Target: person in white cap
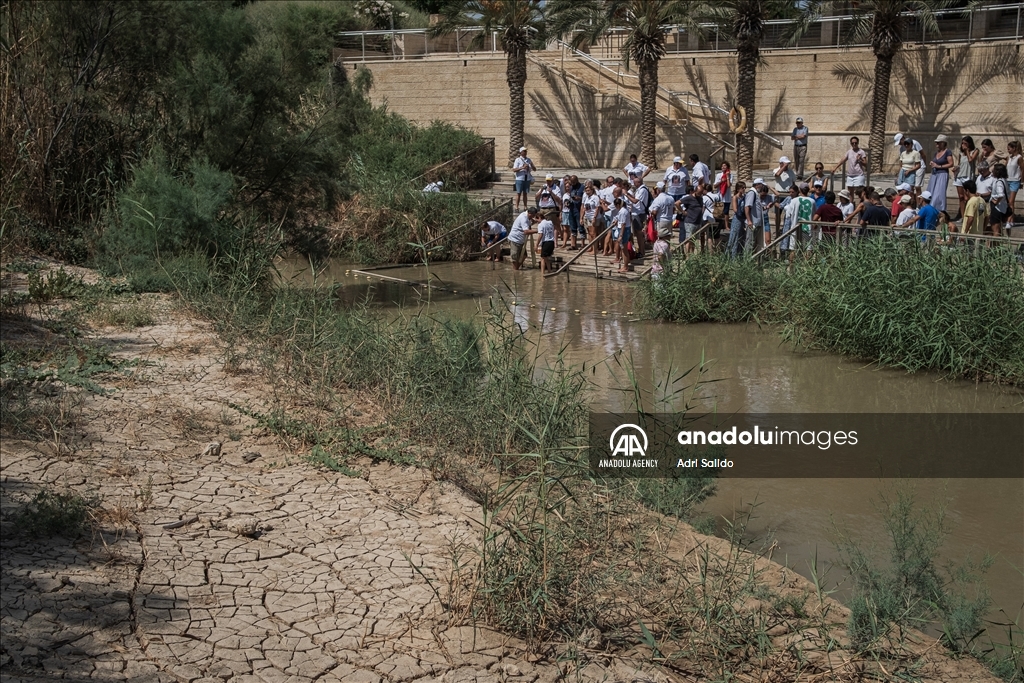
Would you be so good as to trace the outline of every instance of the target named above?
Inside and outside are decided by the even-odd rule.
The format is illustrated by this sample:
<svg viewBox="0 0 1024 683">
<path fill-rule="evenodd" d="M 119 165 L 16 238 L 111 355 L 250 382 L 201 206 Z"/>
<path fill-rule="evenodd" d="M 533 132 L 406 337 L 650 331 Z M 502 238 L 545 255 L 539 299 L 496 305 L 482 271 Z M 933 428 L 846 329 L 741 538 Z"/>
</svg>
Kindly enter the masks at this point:
<svg viewBox="0 0 1024 683">
<path fill-rule="evenodd" d="M 631 184 L 634 178 L 640 178 L 641 180 L 647 176 L 652 170 L 644 164 L 639 162 L 636 154 L 631 154 L 629 158 L 629 162 L 623 169 Z"/>
<path fill-rule="evenodd" d="M 778 167 L 773 171 L 774 181 L 774 189 L 777 197 L 787 197 L 790 189 L 796 183 L 796 175 L 791 166 L 792 162 L 788 156 L 784 155 L 780 157 Z M 777 233 L 780 229 L 783 210 L 781 206 L 777 206 L 775 210 L 775 226 Z"/>
<path fill-rule="evenodd" d="M 850 148 L 832 171 L 833 176 L 845 163 L 846 179 L 846 189 L 853 191 L 857 188 L 862 187 L 866 185 L 866 176 L 867 154 L 864 150 L 859 147 L 859 138 L 855 136 L 850 138 Z"/>
<path fill-rule="evenodd" d="M 896 220 L 896 227 L 909 228 L 915 227 L 920 217 L 918 215 L 916 210 L 913 206 L 913 197 L 909 194 L 905 194 L 900 198 L 899 203 L 900 212 Z"/>
<path fill-rule="evenodd" d="M 946 196 L 949 178 L 949 172 L 954 164 L 953 154 L 948 148 L 947 136 L 940 134 L 935 138 L 936 154 L 930 161 L 931 175 L 927 189 L 932 195 L 931 205 L 939 212 L 946 210 Z"/>
<path fill-rule="evenodd" d="M 552 221 L 555 227 L 555 234 L 559 234 L 561 219 L 562 196 L 559 191 L 553 175 L 548 173 L 545 177 L 545 183 L 541 187 L 536 194 L 537 205 L 545 217 Z"/>
<path fill-rule="evenodd" d="M 807 151 L 807 146 L 809 131 L 805 125 L 802 117 L 797 117 L 795 126 L 792 133 L 791 138 L 794 144 L 794 170 L 798 180 L 803 180 Z"/>
<path fill-rule="evenodd" d="M 938 226 L 940 216 L 940 212 L 931 203 L 933 199 L 931 192 L 927 191 L 922 192 L 918 199 L 919 205 L 918 213 L 919 219 L 918 227 L 921 229 L 932 230 L 936 230 Z"/>
<path fill-rule="evenodd" d="M 920 186 L 917 180 L 919 171 L 922 178 L 925 161 L 922 157 L 921 145 L 908 136 L 898 133 L 895 137 L 900 139 L 897 144 L 900 167 L 896 180 L 897 185 L 905 182 L 915 187 Z"/>
<path fill-rule="evenodd" d="M 444 183 L 440 181 L 433 182 L 424 187 L 422 191 L 424 193 L 440 193 Z"/>
<path fill-rule="evenodd" d="M 686 194 L 689 181 L 689 175 L 687 170 L 683 164 L 683 160 L 679 155 L 673 158 L 673 164 L 666 170 L 663 181 L 665 185 L 666 192 L 673 197 L 673 201 L 678 201 Z"/>
<path fill-rule="evenodd" d="M 908 196 L 913 188 L 907 183 L 902 183 L 894 188 L 894 196 L 892 200 L 891 217 L 895 222 L 903 208 L 901 204 L 903 196 Z"/>
<path fill-rule="evenodd" d="M 524 146 L 519 149 L 519 155 L 515 158 L 512 168 L 515 175 L 515 210 L 519 211 L 521 199 L 523 207 L 528 206 L 528 198 L 533 177 L 531 172 L 536 172 L 537 168 L 532 161 L 527 155 L 527 147 Z"/>
</svg>

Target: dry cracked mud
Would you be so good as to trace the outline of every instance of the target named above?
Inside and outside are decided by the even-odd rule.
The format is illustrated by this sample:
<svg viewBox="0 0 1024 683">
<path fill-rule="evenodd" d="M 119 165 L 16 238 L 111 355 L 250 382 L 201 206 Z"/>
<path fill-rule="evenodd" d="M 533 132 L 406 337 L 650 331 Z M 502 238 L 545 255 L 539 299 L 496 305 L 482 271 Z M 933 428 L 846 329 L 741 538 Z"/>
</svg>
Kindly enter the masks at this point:
<svg viewBox="0 0 1024 683">
<path fill-rule="evenodd" d="M 42 487 L 101 497 L 92 533 L 78 539 L 25 537 L 5 522 L 0 563 L 0 664 L 3 681 L 82 680 L 121 681 L 231 681 L 235 683 L 329 682 L 666 681 L 687 680 L 633 660 L 600 656 L 570 674 L 565 663 L 528 656 L 521 642 L 483 627 L 454 623 L 435 593 L 450 565 L 452 544 L 471 537 L 479 508 L 458 490 L 413 467 L 373 466 L 366 479 L 315 469 L 229 405 L 262 406 L 269 389 L 260 376 L 225 372 L 223 348 L 210 326 L 172 309 L 169 298 L 153 298 L 160 323 L 128 332 L 105 328 L 89 334 L 117 357 L 145 361 L 103 395 L 80 393 L 80 417 L 72 433 L 60 441 L 2 440 L 0 470 L 4 511 L 8 514 Z M 990 680 L 976 663 L 944 669 L 943 680 Z M 6 341 L 35 332 L 5 323 Z"/>
</svg>

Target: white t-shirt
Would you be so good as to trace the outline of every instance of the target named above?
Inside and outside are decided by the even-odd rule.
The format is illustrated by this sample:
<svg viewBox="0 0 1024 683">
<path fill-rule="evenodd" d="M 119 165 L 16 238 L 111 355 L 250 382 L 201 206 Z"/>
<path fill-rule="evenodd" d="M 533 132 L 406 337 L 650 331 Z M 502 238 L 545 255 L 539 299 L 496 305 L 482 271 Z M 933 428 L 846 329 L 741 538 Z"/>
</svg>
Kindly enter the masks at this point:
<svg viewBox="0 0 1024 683">
<path fill-rule="evenodd" d="M 598 197 L 605 201 L 607 204 L 612 205 L 614 201 L 614 193 L 615 185 L 609 185 L 601 188 L 597 193 Z"/>
<path fill-rule="evenodd" d="M 703 219 L 705 222 L 714 221 L 714 206 L 716 201 L 721 201 L 721 196 L 717 193 L 707 193 L 702 196 L 703 207 L 704 205 Z"/>
<path fill-rule="evenodd" d="M 648 211 L 651 200 L 651 196 L 649 190 L 642 184 L 633 188 L 632 193 L 636 201 L 630 200 L 630 210 L 633 215 L 637 216 L 642 215 Z"/>
<path fill-rule="evenodd" d="M 539 208 L 546 209 L 559 208 L 556 199 L 561 199 L 561 194 L 556 185 L 548 186 L 546 185 L 539 190 Z"/>
<path fill-rule="evenodd" d="M 1021 181 L 1021 161 L 1022 157 L 1019 153 L 1018 155 L 1010 157 L 1006 160 L 1007 174 L 1007 180 L 1012 181 Z"/>
<path fill-rule="evenodd" d="M 649 212 L 654 215 L 656 223 L 660 221 L 671 221 L 674 213 L 674 198 L 667 193 L 663 192 L 653 199 L 649 208 Z"/>
<path fill-rule="evenodd" d="M 681 197 L 686 191 L 686 186 L 688 182 L 688 173 L 684 166 L 676 170 L 673 165 L 666 170 L 664 180 L 666 187 L 666 192 L 677 197 Z"/>
<path fill-rule="evenodd" d="M 723 199 L 722 201 L 728 204 L 731 203 L 732 197 L 732 186 L 734 182 L 734 174 L 729 171 L 727 185 L 725 193 L 722 195 Z M 723 171 L 716 172 L 713 188 L 716 194 L 722 194 L 718 192 L 723 178 Z"/>
<path fill-rule="evenodd" d="M 584 220 L 589 221 L 593 221 L 600 203 L 600 199 L 596 192 L 590 195 L 584 194 L 582 200 L 582 205 L 584 213 Z"/>
<path fill-rule="evenodd" d="M 482 230 L 482 235 L 487 236 L 498 236 L 505 230 L 504 226 L 500 223 L 496 221 L 487 221 L 486 223 L 488 227 L 484 230 Z"/>
<path fill-rule="evenodd" d="M 517 244 L 524 244 L 526 239 L 524 232 L 530 229 L 530 221 L 528 212 L 524 211 L 518 215 L 513 224 L 508 236 L 508 241 Z"/>
<path fill-rule="evenodd" d="M 710 185 L 711 179 L 711 172 L 709 167 L 704 163 L 699 161 L 694 164 L 691 173 L 692 181 L 695 187 L 698 182 L 702 180 L 706 185 Z"/>
<path fill-rule="evenodd" d="M 991 194 L 995 179 L 991 174 L 987 178 L 983 178 L 980 174 L 977 178 L 976 182 L 977 190 L 977 194 L 982 195 L 982 196 Z"/>
<path fill-rule="evenodd" d="M 990 199 L 992 206 L 1002 213 L 1006 213 L 1009 207 L 1007 199 L 1008 197 L 1008 185 L 1006 179 L 995 179 L 993 183 L 992 191 Z"/>
<path fill-rule="evenodd" d="M 619 211 L 615 218 L 615 222 L 622 228 L 628 227 L 631 223 L 631 215 L 629 209 L 624 206 Z"/>
<path fill-rule="evenodd" d="M 553 222 L 547 219 L 543 219 L 537 228 L 541 236 L 541 242 L 555 242 L 555 230 Z"/>
<path fill-rule="evenodd" d="M 788 167 L 783 171 L 779 166 L 773 173 L 775 180 L 775 191 L 781 194 L 788 194 L 790 189 L 796 180 L 796 176 L 794 171 Z"/>
<path fill-rule="evenodd" d="M 898 217 L 897 216 L 896 226 L 902 226 L 904 225 L 917 216 L 917 212 L 914 208 L 907 207 L 901 211 Z"/>
<path fill-rule="evenodd" d="M 631 182 L 634 177 L 642 178 L 648 170 L 647 166 L 638 161 L 635 163 L 629 163 L 624 167 L 624 171 Z"/>
<path fill-rule="evenodd" d="M 838 205 L 842 212 L 844 221 L 849 218 L 850 214 L 851 216 L 855 210 L 855 206 L 853 202 L 844 203 L 840 202 Z"/>
<path fill-rule="evenodd" d="M 517 156 L 513 164 L 513 170 L 515 173 L 516 180 L 525 180 L 532 181 L 531 167 L 533 164 L 532 160 L 528 157 Z"/>
</svg>

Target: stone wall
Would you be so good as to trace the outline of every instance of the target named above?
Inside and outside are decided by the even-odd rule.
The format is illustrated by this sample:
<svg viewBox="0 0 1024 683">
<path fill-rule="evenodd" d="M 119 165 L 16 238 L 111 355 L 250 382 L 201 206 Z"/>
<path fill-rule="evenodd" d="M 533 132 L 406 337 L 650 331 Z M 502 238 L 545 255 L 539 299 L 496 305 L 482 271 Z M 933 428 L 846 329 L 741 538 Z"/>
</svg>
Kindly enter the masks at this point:
<svg viewBox="0 0 1024 683">
<path fill-rule="evenodd" d="M 1012 41 L 969 45 L 908 46 L 895 62 L 885 155 L 888 163 L 896 161 L 891 135 L 902 129 L 925 143 L 929 151 L 935 134 L 942 131 L 956 141 L 961 135 L 972 134 L 977 142 L 990 136 L 1002 150 L 1007 140 L 1024 136 L 1024 63 L 1020 43 Z M 833 166 L 846 149 L 849 135 L 860 135 L 862 146 L 869 147 L 870 92 L 875 61 L 869 49 L 768 51 L 758 77 L 756 127 L 785 141 L 782 151 L 759 141 L 757 155 L 759 165 L 772 165 L 779 154 L 792 152 L 788 137 L 795 117 L 801 114 L 811 130 L 809 161 L 820 159 Z M 616 95 L 605 77 L 600 93 L 580 83 L 595 85 L 596 75 L 574 64 L 569 78 L 539 62 L 561 66 L 561 53 L 545 50 L 528 63 L 525 128 L 531 155 L 540 167 L 621 167 L 631 151 L 639 152 L 639 113 L 634 103 Z M 440 119 L 460 124 L 495 139 L 499 168 L 508 145 L 508 95 L 503 54 L 482 53 L 454 58 L 447 55 L 407 61 L 346 64 L 350 68 L 366 66 L 373 74 L 372 100 L 419 123 Z M 731 107 L 736 80 L 735 53 L 689 53 L 667 56 L 660 65 L 660 84 L 669 90 L 694 92 L 724 108 Z M 658 154 L 661 167 L 675 154 L 696 152 L 704 158 L 718 145 L 683 123 L 660 125 Z M 723 116 L 713 115 L 710 128 L 718 135 L 731 139 Z"/>
</svg>

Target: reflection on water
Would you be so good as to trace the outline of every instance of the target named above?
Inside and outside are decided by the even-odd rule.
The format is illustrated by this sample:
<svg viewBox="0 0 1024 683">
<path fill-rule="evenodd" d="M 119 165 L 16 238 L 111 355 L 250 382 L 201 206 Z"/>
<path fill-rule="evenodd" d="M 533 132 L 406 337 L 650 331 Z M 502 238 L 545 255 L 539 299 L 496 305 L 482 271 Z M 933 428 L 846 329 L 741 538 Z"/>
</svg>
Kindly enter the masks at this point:
<svg viewBox="0 0 1024 683">
<path fill-rule="evenodd" d="M 539 343 L 541 355 L 562 352 L 570 362 L 594 365 L 594 409 L 616 411 L 630 409 L 622 365 L 611 358 L 631 356 L 635 370 L 648 389 L 662 382 L 672 368 L 675 373 L 698 364 L 702 357 L 709 361 L 703 392 L 706 407 L 726 412 L 797 413 L 1024 412 L 1024 395 L 988 384 L 946 381 L 933 374 L 912 375 L 818 352 L 798 351 L 783 343 L 775 329 L 760 329 L 755 325 L 684 325 L 635 320 L 630 286 L 578 276 L 541 280 L 537 271 L 514 272 L 505 264 L 430 264 L 431 280 L 446 289 L 431 291 L 428 308 L 426 287 L 355 275 L 346 264 L 336 263 L 317 275 L 317 282 L 344 284 L 338 294 L 347 302 L 366 302 L 390 311 L 418 307 L 459 316 L 476 316 L 493 304 L 510 306 L 516 320 Z M 773 557 L 807 576 L 809 558 L 831 559 L 831 517 L 865 541 L 877 542 L 885 533 L 877 507 L 878 495 L 891 487 L 891 482 L 859 479 L 724 479 L 706 507 L 708 514 L 727 517 L 755 500 L 760 502 L 751 532 L 772 534 L 778 545 Z M 995 603 L 1015 615 L 1024 600 L 1024 481 L 961 479 L 948 481 L 917 480 L 915 484 L 921 501 L 951 500 L 948 514 L 956 529 L 945 547 L 949 558 L 992 553 L 998 558 L 988 577 Z M 422 283 L 428 276 L 423 266 L 379 270 L 388 277 Z M 280 266 L 285 277 L 308 283 L 312 280 L 307 264 L 284 261 Z M 680 409 L 682 398 L 678 396 L 670 407 Z"/>
</svg>

